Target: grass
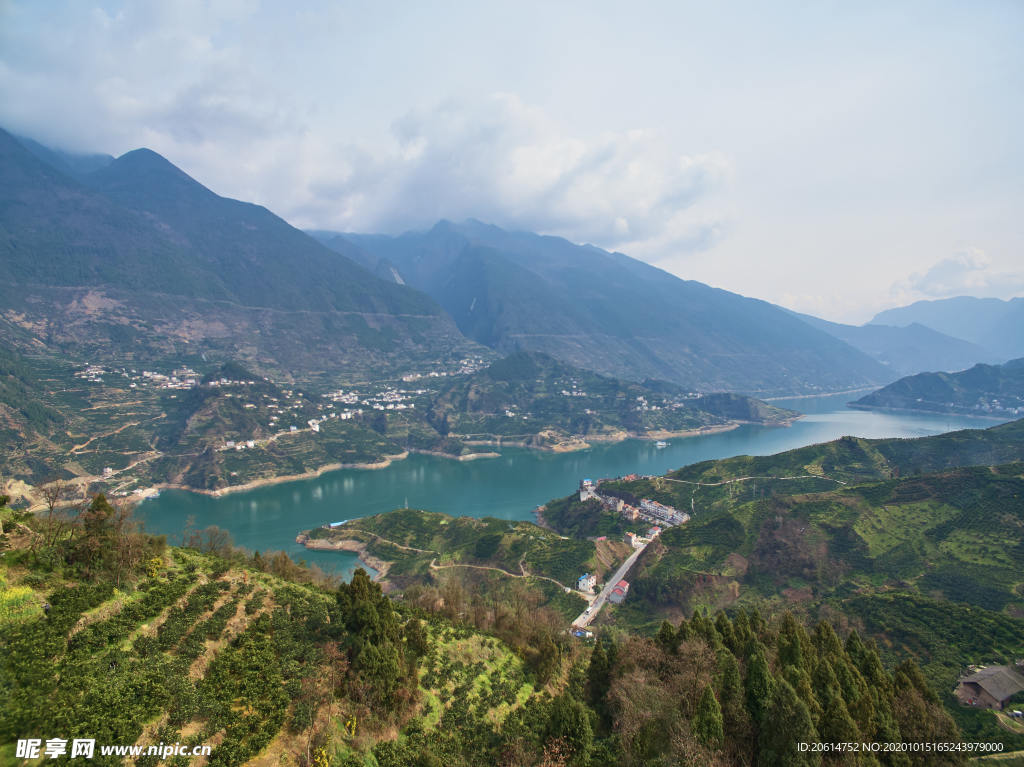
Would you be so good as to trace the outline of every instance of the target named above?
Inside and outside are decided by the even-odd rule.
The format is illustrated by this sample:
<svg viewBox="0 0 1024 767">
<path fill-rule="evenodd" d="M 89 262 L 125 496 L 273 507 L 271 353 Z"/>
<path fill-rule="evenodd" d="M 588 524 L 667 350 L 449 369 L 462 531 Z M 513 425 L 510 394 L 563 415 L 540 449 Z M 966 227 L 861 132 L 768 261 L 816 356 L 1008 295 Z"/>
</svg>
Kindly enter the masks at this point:
<svg viewBox="0 0 1024 767">
<path fill-rule="evenodd" d="M 939 549 L 961 561 L 979 565 L 1012 568 L 1016 565 L 1013 560 L 1006 551 L 1010 544 L 1004 540 L 1000 540 L 999 545 L 993 546 L 992 538 L 980 532 L 963 530 L 955 530 L 949 534 L 943 542 L 939 544 Z"/>
<path fill-rule="evenodd" d="M 944 504 L 932 502 L 924 503 L 888 504 L 874 507 L 868 512 L 863 514 L 853 527 L 856 532 L 867 543 L 871 557 L 877 557 L 885 554 L 903 543 L 920 540 L 925 532 L 959 515 L 959 510 Z"/>
</svg>

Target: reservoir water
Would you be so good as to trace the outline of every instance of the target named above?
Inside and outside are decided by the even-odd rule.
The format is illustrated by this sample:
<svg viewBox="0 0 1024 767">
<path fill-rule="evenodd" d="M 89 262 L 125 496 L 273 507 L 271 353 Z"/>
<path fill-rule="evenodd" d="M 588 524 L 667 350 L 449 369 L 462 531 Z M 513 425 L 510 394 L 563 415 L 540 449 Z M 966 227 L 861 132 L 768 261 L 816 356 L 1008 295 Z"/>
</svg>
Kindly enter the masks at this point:
<svg viewBox="0 0 1024 767">
<path fill-rule="evenodd" d="M 580 479 L 619 476 L 630 473 L 658 474 L 699 461 L 742 454 L 765 455 L 850 435 L 865 437 L 919 437 L 958 429 L 990 427 L 999 421 L 958 416 L 871 412 L 848 409 L 845 404 L 860 395 L 844 395 L 776 401 L 772 403 L 797 410 L 806 415 L 789 427 L 744 426 L 720 434 L 670 440 L 669 447 L 658 448 L 653 441 L 632 440 L 571 453 L 553 454 L 517 448 L 501 448 L 501 457 L 465 462 L 417 454 L 379 470 L 337 470 L 316 478 L 267 486 L 218 498 L 184 491 L 165 491 L 157 498 L 144 501 L 137 510 L 148 531 L 167 534 L 170 542 L 179 542 L 189 516 L 199 528 L 214 524 L 229 531 L 237 545 L 264 552 L 280 550 L 348 578 L 356 565 L 356 556 L 350 553 L 310 551 L 293 542 L 299 532 L 325 523 L 356 518 L 407 506 L 458 515 L 532 520 L 531 511 L 543 502 L 575 492 Z"/>
</svg>

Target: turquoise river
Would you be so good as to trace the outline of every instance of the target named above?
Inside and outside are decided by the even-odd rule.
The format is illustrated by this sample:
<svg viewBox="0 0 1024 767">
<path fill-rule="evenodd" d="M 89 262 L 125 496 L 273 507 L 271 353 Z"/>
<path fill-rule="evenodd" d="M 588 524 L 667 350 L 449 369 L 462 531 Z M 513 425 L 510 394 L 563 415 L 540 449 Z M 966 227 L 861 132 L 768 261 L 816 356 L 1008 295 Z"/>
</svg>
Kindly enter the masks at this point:
<svg viewBox="0 0 1024 767">
<path fill-rule="evenodd" d="M 199 528 L 214 524 L 228 530 L 237 545 L 264 552 L 280 550 L 348 578 L 358 562 L 352 553 L 309 551 L 293 541 L 299 532 L 325 523 L 361 517 L 405 506 L 444 512 L 451 515 L 486 516 L 513 519 L 533 519 L 531 511 L 548 500 L 573 493 L 582 477 L 617 477 L 628 473 L 659 474 L 698 461 L 742 454 L 765 455 L 850 435 L 866 437 L 917 437 L 966 428 L 985 428 L 997 421 L 954 416 L 859 411 L 845 407 L 852 395 L 836 395 L 774 402 L 806 414 L 790 427 L 741 426 L 731 431 L 670 441 L 669 447 L 658 449 L 652 441 L 630 440 L 570 453 L 557 454 L 502 447 L 501 457 L 465 462 L 418 454 L 379 470 L 337 470 L 312 479 L 283 483 L 216 497 L 182 491 L 163 491 L 159 497 L 144 501 L 137 509 L 149 532 L 166 533 L 170 541 L 179 541 L 189 516 Z"/>
</svg>

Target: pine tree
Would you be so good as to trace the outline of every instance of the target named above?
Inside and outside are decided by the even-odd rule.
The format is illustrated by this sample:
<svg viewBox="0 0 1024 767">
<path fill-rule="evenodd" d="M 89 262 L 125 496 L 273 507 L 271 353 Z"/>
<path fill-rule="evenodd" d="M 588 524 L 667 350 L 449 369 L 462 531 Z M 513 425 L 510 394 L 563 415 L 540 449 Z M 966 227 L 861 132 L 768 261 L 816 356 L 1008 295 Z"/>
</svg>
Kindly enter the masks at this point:
<svg viewBox="0 0 1024 767">
<path fill-rule="evenodd" d="M 717 647 L 721 640 L 715 628 L 714 624 L 708 616 L 706 610 L 700 609 L 695 614 L 691 620 L 690 625 L 696 636 L 703 638 L 711 648 Z"/>
<path fill-rule="evenodd" d="M 847 637 L 844 647 L 846 653 L 853 664 L 859 667 L 865 649 L 864 645 L 855 629 Z"/>
<path fill-rule="evenodd" d="M 744 694 L 739 666 L 734 655 L 726 650 L 722 650 L 718 654 L 717 682 L 718 698 L 727 721 L 727 725 L 731 724 L 727 719 L 740 713 L 745 713 L 744 706 Z"/>
<path fill-rule="evenodd" d="M 605 650 L 603 637 L 598 636 L 592 652 L 587 672 L 586 688 L 587 702 L 593 707 L 597 708 L 598 704 L 602 702 L 608 690 L 609 684 L 610 665 L 608 655 Z"/>
<path fill-rule="evenodd" d="M 772 694 L 775 682 L 762 649 L 756 650 L 749 663 L 745 683 L 745 692 L 747 708 L 755 722 L 760 724 Z"/>
<path fill-rule="evenodd" d="M 787 611 L 784 615 L 777 642 L 779 663 L 784 667 L 789 666 L 795 666 L 804 670 L 808 670 L 811 651 L 809 638 L 802 626 L 796 620 L 792 613 Z"/>
<path fill-rule="evenodd" d="M 570 757 L 570 764 L 586 764 L 593 741 L 593 734 L 589 717 L 582 703 L 563 693 L 552 701 L 550 714 L 544 740 L 548 742 L 558 741 L 563 744 L 567 753 Z"/>
<path fill-rule="evenodd" d="M 680 622 L 676 634 L 678 643 L 682 643 L 690 640 L 693 638 L 694 634 L 692 623 L 684 617 Z"/>
<path fill-rule="evenodd" d="M 815 722 L 822 716 L 822 707 L 813 689 L 810 677 L 804 669 L 791 665 L 784 669 L 783 676 L 795 690 L 798 696 L 807 706 Z"/>
<path fill-rule="evenodd" d="M 812 641 L 819 655 L 819 656 L 831 658 L 840 656 L 843 651 L 842 645 L 832 626 L 825 621 L 820 621 L 815 628 L 812 638 Z"/>
<path fill-rule="evenodd" d="M 755 606 L 748 613 L 749 624 L 753 636 L 760 636 L 765 633 L 766 625 L 765 621 Z"/>
<path fill-rule="evenodd" d="M 724 738 L 724 728 L 723 713 L 710 685 L 705 685 L 700 698 L 692 723 L 692 729 L 694 734 L 703 744 L 712 748 L 720 747 Z"/>
<path fill-rule="evenodd" d="M 744 609 L 740 608 L 736 613 L 732 621 L 734 633 L 737 645 L 734 649 L 734 654 L 739 654 L 740 650 L 747 642 L 753 638 L 750 621 L 747 613 Z"/>
<path fill-rule="evenodd" d="M 667 653 L 675 653 L 678 646 L 678 638 L 675 630 L 667 620 L 664 620 L 655 638 L 656 642 L 661 649 Z"/>
<path fill-rule="evenodd" d="M 717 698 L 722 712 L 724 731 L 728 736 L 727 741 L 728 747 L 736 754 L 748 752 L 750 747 L 750 738 L 752 734 L 752 721 L 744 702 L 744 690 L 739 665 L 735 656 L 724 649 L 719 651 L 716 679 Z"/>
<path fill-rule="evenodd" d="M 735 652 L 737 649 L 737 640 L 732 621 L 730 621 L 727 615 L 723 612 L 719 612 L 715 621 L 715 628 L 723 643 L 730 651 Z"/>
<path fill-rule="evenodd" d="M 818 729 L 823 742 L 831 743 L 854 742 L 858 741 L 860 733 L 843 700 L 839 693 L 837 688 L 831 688 L 825 695 L 825 702 Z"/>
<path fill-rule="evenodd" d="M 902 681 L 900 677 L 901 673 L 906 680 L 906 682 L 919 692 L 924 700 L 929 703 L 938 703 L 939 699 L 937 695 L 934 691 L 928 684 L 921 671 L 913 659 L 907 659 L 896 668 L 896 679 L 898 680 L 897 689 Z"/>
<path fill-rule="evenodd" d="M 807 707 L 798 697 L 791 685 L 783 679 L 775 685 L 765 716 L 766 726 L 761 729 L 758 743 L 759 751 L 757 763 L 760 767 L 809 767 L 820 764 L 820 754 L 810 751 L 803 752 L 798 749 L 798 743 L 812 743 L 820 740 Z"/>
<path fill-rule="evenodd" d="M 819 699 L 823 703 L 827 701 L 830 691 L 834 690 L 836 694 L 841 696 L 841 690 L 839 682 L 831 664 L 827 658 L 821 657 L 817 663 L 812 678 L 812 685 L 815 692 Z"/>
</svg>

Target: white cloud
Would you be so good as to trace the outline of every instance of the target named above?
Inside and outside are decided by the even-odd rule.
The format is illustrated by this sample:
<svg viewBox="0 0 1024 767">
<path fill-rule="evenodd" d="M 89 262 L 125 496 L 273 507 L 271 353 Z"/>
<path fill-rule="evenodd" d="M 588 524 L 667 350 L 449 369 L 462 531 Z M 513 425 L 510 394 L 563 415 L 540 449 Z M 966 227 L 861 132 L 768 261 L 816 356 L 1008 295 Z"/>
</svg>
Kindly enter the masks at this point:
<svg viewBox="0 0 1024 767">
<path fill-rule="evenodd" d="M 895 296 L 915 300 L 922 298 L 940 298 L 963 295 L 1006 298 L 1013 297 L 1024 291 L 1024 273 L 999 272 L 993 269 L 992 259 L 981 249 L 972 247 L 959 252 L 955 256 L 939 261 L 923 273 L 914 273 L 905 280 L 895 283 L 892 291 Z"/>
<path fill-rule="evenodd" d="M 160 153 L 218 193 L 263 204 L 299 227 L 394 232 L 429 227 L 439 219 L 477 218 L 506 227 L 551 233 L 653 259 L 708 248 L 725 228 L 720 215 L 702 203 L 730 177 L 731 160 L 718 153 L 693 154 L 653 130 L 572 130 L 546 110 L 510 93 L 451 96 L 417 108 L 394 104 L 390 129 L 382 134 L 346 114 L 346 95 L 356 74 L 345 73 L 338 93 L 319 92 L 310 82 L 297 83 L 279 70 L 290 66 L 288 53 L 253 55 L 268 25 L 243 4 L 187 2 L 166 7 L 129 4 L 112 13 L 73 5 L 55 19 L 51 34 L 31 40 L 10 30 L 36 29 L 31 5 L 11 6 L 7 36 L 0 30 L 0 124 L 50 145 L 73 150 L 121 153 L 144 145 Z M 321 71 L 331 69 L 327 59 L 319 61 Z"/>
<path fill-rule="evenodd" d="M 1019 91 L 1021 4 L 993 4 L 970 12 L 915 4 L 838 10 L 830 4 L 782 3 L 740 13 L 713 4 L 661 3 L 619 9 L 578 2 L 384 4 L 308 2 L 301 8 L 252 0 L 176 0 L 170 3 L 0 0 L 0 126 L 62 148 L 117 154 L 147 145 L 220 194 L 260 203 L 301 227 L 395 231 L 471 216 L 507 227 L 537 230 L 624 251 L 683 276 L 848 321 L 862 321 L 886 305 L 957 292 L 1020 293 L 1019 271 L 1022 146 L 1016 135 L 1024 102 L 1006 96 Z M 951 254 L 963 243 L 979 245 L 994 257 L 987 267 L 963 255 L 925 269 L 931 254 Z M 888 289 L 897 275 L 920 273 Z"/>
<path fill-rule="evenodd" d="M 671 241 L 678 247 L 704 247 L 718 222 L 701 220 L 693 208 L 729 176 L 729 162 L 718 155 L 685 155 L 671 149 L 661 137 L 647 131 L 607 132 L 588 138 L 573 137 L 539 109 L 510 94 L 496 94 L 472 103 L 450 101 L 433 109 L 410 112 L 394 122 L 389 143 L 373 148 L 356 145 L 334 147 L 333 162 L 320 161 L 304 184 L 307 194 L 287 211 L 302 224 L 347 230 L 395 231 L 429 226 L 440 218 L 461 219 L 473 217 L 507 227 L 552 233 L 613 248 Z"/>
</svg>

